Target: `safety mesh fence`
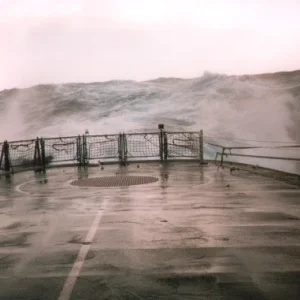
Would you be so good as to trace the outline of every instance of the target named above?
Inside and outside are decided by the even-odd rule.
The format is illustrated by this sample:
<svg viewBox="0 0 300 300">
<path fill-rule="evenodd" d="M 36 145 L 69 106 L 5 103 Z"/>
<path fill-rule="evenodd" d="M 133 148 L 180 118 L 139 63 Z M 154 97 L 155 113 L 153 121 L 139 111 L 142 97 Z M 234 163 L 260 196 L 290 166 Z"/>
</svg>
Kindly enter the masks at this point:
<svg viewBox="0 0 300 300">
<path fill-rule="evenodd" d="M 91 160 L 96 159 L 117 159 L 119 154 L 118 155 L 119 147 L 118 143 L 119 135 L 114 134 L 116 135 L 110 134 L 112 135 L 98 135 L 86 136 L 86 141 L 87 159 Z"/>
<path fill-rule="evenodd" d="M 127 154 L 128 159 L 133 158 L 148 158 L 146 157 L 152 158 L 159 157 L 160 155 L 160 142 L 159 133 L 149 133 L 141 134 L 143 133 L 138 133 L 136 134 L 126 134 Z"/>
<path fill-rule="evenodd" d="M 80 142 L 81 138 L 77 136 L 73 136 L 69 137 L 49 138 L 44 138 L 45 156 L 46 160 L 53 163 L 58 162 L 74 162 L 78 161 L 78 158 L 80 158 Z"/>
<path fill-rule="evenodd" d="M 25 167 L 29 167 L 33 165 L 34 163 L 35 144 L 36 140 L 25 140 L 21 141 L 17 141 L 9 142 L 9 157 L 10 163 L 12 168 Z"/>
<path fill-rule="evenodd" d="M 133 161 L 139 159 L 158 159 L 165 160 L 173 158 L 177 159 L 184 158 L 199 159 L 200 161 L 213 159 L 220 164 L 227 161 L 239 162 L 266 167 L 283 171 L 300 173 L 300 145 L 281 142 L 254 141 L 211 136 L 203 136 L 203 132 L 167 132 L 161 131 L 152 133 L 133 133 L 129 134 L 89 135 L 25 140 L 0 143 L 0 171 L 14 171 L 24 168 L 45 167 L 50 164 L 58 165 L 62 163 L 85 165 L 91 160 L 113 160 L 121 163 Z"/>
<path fill-rule="evenodd" d="M 185 158 L 192 157 L 199 157 L 201 146 L 200 132 L 181 132 L 175 133 L 177 132 L 168 133 L 167 131 L 166 135 L 167 139 L 168 153 L 168 157 L 187 157 Z"/>
<path fill-rule="evenodd" d="M 5 170 L 12 170 L 16 167 L 40 167 L 44 168 L 50 164 L 58 165 L 62 163 L 85 165 L 91 160 L 118 161 L 121 163 L 132 160 L 141 159 L 145 160 L 156 159 L 166 160 L 169 158 L 201 158 L 201 136 L 200 132 L 170 132 L 160 131 L 162 132 L 120 134 L 71 136 L 67 137 L 38 138 L 34 140 L 15 141 L 0 143 L 1 156 L 0 163 L 0 169 Z"/>
</svg>

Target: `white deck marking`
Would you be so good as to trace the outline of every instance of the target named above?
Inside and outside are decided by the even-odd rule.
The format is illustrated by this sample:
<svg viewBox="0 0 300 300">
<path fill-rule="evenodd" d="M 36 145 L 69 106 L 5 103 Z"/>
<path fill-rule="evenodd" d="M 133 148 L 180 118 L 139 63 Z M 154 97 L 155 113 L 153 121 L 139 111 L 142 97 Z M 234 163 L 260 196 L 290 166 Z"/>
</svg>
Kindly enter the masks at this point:
<svg viewBox="0 0 300 300">
<path fill-rule="evenodd" d="M 98 211 L 98 212 L 91 226 L 85 239 L 84 243 L 81 247 L 79 253 L 69 274 L 65 282 L 62 290 L 58 299 L 59 300 L 69 300 L 70 298 L 76 282 L 79 276 L 85 260 L 99 225 L 101 219 L 103 215 L 104 208 L 105 208 L 107 203 L 107 199 L 106 198 L 102 204 L 102 210 Z"/>
</svg>

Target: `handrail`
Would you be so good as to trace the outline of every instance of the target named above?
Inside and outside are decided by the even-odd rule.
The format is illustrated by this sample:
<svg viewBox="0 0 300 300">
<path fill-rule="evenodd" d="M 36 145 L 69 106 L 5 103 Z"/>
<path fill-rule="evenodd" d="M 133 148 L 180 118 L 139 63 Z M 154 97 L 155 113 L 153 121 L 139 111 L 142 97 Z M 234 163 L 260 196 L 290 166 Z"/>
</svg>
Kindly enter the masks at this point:
<svg viewBox="0 0 300 300">
<path fill-rule="evenodd" d="M 300 158 L 292 157 L 273 156 L 265 155 L 244 154 L 238 153 L 233 153 L 230 151 L 234 149 L 236 150 L 257 149 L 285 149 L 296 148 L 300 148 L 300 145 L 284 146 L 264 147 L 225 147 L 218 145 L 207 143 L 208 144 L 218 147 L 222 148 L 222 152 L 216 152 L 215 161 L 216 166 L 217 164 L 217 160 L 218 156 L 221 156 L 220 166 L 223 166 L 224 158 L 224 156 L 236 156 L 243 157 L 258 158 L 263 159 L 261 158 L 268 159 L 280 160 L 295 161 L 300 161 Z M 230 150 L 227 153 L 226 150 Z"/>
<path fill-rule="evenodd" d="M 139 158 L 156 158 L 157 160 L 166 161 L 172 158 L 180 159 L 189 158 L 204 162 L 203 153 L 203 144 L 221 149 L 216 152 L 215 163 L 217 164 L 220 155 L 220 165 L 222 166 L 224 162 L 224 157 L 230 156 L 292 161 L 300 161 L 300 158 L 295 157 L 273 156 L 260 152 L 259 156 L 251 152 L 247 154 L 245 150 L 265 149 L 278 150 L 292 150 L 300 148 L 300 145 L 252 146 L 226 146 L 215 143 L 207 142 L 203 138 L 203 131 L 175 132 L 169 132 L 160 127 L 160 131 L 154 132 L 145 132 L 92 135 L 87 134 L 74 136 L 41 138 L 0 143 L 0 169 L 12 170 L 16 167 L 19 168 L 30 165 L 35 168 L 40 166 L 44 171 L 46 165 L 50 163 L 55 164 L 59 162 L 76 161 L 81 166 L 89 164 L 89 160 L 96 160 L 106 161 L 119 157 L 120 164 Z M 231 152 L 233 150 L 243 150 L 241 153 Z"/>
<path fill-rule="evenodd" d="M 230 150 L 236 149 L 237 150 L 255 149 L 275 149 L 296 148 L 300 148 L 300 145 L 293 145 L 275 146 L 224 146 L 216 144 L 205 142 L 203 143 L 206 144 L 216 147 L 223 148 Z"/>
<path fill-rule="evenodd" d="M 226 157 L 227 155 L 230 156 L 238 156 L 245 157 L 260 158 L 273 159 L 282 160 L 299 161 L 300 161 L 300 158 L 296 158 L 282 157 L 269 156 L 259 155 L 242 154 L 232 153 L 226 153 Z"/>
</svg>

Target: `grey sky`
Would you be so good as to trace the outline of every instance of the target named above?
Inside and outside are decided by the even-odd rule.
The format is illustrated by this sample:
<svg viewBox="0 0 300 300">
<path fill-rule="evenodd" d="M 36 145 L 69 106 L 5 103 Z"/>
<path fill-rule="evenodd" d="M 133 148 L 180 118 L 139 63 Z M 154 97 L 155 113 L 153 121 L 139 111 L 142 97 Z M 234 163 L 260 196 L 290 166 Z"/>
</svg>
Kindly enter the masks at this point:
<svg viewBox="0 0 300 300">
<path fill-rule="evenodd" d="M 201 76 L 204 70 L 221 73 L 236 74 L 270 72 L 300 69 L 300 17 L 300 0 L 209 0 L 76 0 L 72 1 L 64 0 L 0 0 L 0 89 L 16 86 L 26 86 L 49 82 L 99 81 L 115 79 L 130 79 L 141 80 L 163 76 L 186 77 Z"/>
</svg>

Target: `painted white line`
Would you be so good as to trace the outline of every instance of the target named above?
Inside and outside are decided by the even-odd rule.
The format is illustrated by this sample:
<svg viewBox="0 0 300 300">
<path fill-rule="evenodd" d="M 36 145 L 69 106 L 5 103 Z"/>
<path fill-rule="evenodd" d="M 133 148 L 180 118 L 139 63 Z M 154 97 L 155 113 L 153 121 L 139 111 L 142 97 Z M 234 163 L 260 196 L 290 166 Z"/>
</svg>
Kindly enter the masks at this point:
<svg viewBox="0 0 300 300">
<path fill-rule="evenodd" d="M 105 208 L 107 203 L 107 199 L 106 198 L 102 204 L 102 210 L 99 210 L 91 226 L 85 239 L 84 243 L 81 247 L 79 253 L 73 266 L 65 282 L 62 290 L 58 299 L 59 300 L 69 300 L 70 298 L 76 282 L 79 276 L 92 242 L 95 236 L 97 230 Z"/>
<path fill-rule="evenodd" d="M 33 180 L 25 182 L 24 182 L 20 184 L 15 187 L 15 190 L 19 193 L 27 195 L 31 195 L 31 193 L 29 192 L 23 191 L 22 188 L 24 185 L 31 183 L 37 182 L 39 180 L 37 179 Z"/>
<path fill-rule="evenodd" d="M 42 194 L 36 194 L 24 191 L 22 188 L 24 186 L 31 183 L 35 183 L 40 181 L 42 179 L 36 179 L 28 181 L 27 181 L 20 184 L 15 187 L 15 191 L 19 192 L 17 193 L 33 196 L 45 196 Z M 43 178 L 48 180 L 50 179 L 58 177 L 54 175 L 52 176 L 48 176 L 45 178 Z"/>
<path fill-rule="evenodd" d="M 54 196 L 50 195 L 40 194 L 24 191 L 23 188 L 25 186 L 28 184 L 32 183 L 36 183 L 40 181 L 40 179 L 34 179 L 36 180 L 27 181 L 20 184 L 15 187 L 15 191 L 19 193 L 24 195 L 28 195 L 32 197 L 36 197 L 47 196 L 52 198 L 53 199 L 58 199 L 63 198 L 66 196 Z M 77 188 L 79 187 L 70 185 L 70 183 L 77 179 L 74 179 L 63 182 L 63 187 L 68 187 L 75 188 L 79 189 Z M 53 178 L 56 178 L 57 176 L 46 177 L 45 179 L 49 180 Z M 54 192 L 50 190 L 53 194 L 54 194 Z"/>
</svg>

